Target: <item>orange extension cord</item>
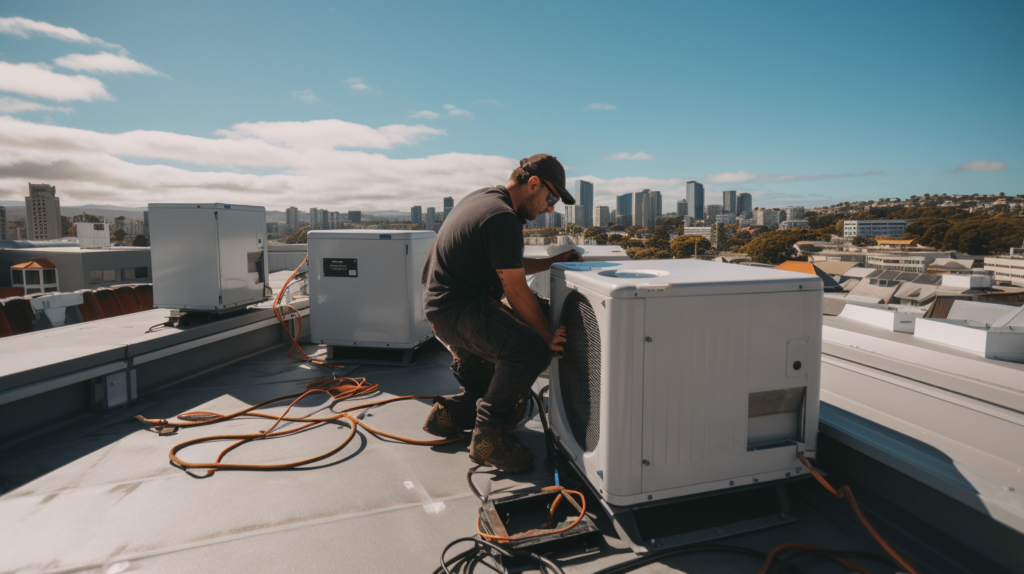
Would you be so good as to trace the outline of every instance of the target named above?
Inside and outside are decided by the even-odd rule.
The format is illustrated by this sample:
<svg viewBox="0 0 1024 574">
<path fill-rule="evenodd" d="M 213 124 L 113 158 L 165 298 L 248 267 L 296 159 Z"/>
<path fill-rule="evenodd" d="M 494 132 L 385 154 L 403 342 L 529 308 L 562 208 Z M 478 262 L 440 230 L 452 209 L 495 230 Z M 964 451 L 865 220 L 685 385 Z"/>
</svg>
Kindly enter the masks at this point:
<svg viewBox="0 0 1024 574">
<path fill-rule="evenodd" d="M 136 419 L 156 426 L 178 429 L 212 424 L 244 416 L 272 419 L 276 422 L 267 430 L 255 433 L 214 435 L 188 440 L 174 446 L 169 453 L 169 459 L 182 468 L 207 469 L 208 476 L 218 470 L 280 470 L 294 468 L 324 459 L 344 449 L 352 441 L 359 426 L 375 435 L 410 444 L 433 446 L 455 443 L 464 440 L 463 435 L 441 440 L 422 440 L 403 437 L 375 429 L 349 413 L 353 411 L 405 400 L 429 399 L 433 396 L 403 396 L 352 406 L 330 417 L 288 417 L 288 412 L 302 399 L 312 394 L 325 393 L 339 401 L 353 399 L 377 392 L 378 384 L 368 384 L 364 378 L 331 377 L 314 380 L 306 385 L 306 392 L 274 398 L 227 415 L 206 411 L 194 411 L 178 415 L 178 421 L 171 422 L 166 419 L 149 419 L 137 414 Z M 349 421 L 351 431 L 341 444 L 327 452 L 307 459 L 281 464 L 230 464 L 221 462 L 227 453 L 251 441 L 277 437 L 305 430 L 318 425 L 341 420 Z M 324 366 L 332 366 L 309 357 L 298 343 L 302 328 L 301 314 L 291 305 L 283 305 L 293 311 L 298 319 L 298 329 L 292 334 L 283 315 L 278 310 L 283 293 L 308 259 L 308 255 L 286 281 L 274 301 L 274 313 L 293 343 L 286 353 L 289 358 Z M 178 452 L 191 445 L 220 440 L 236 440 L 222 451 L 214 462 L 194 463 L 183 460 L 177 456 Z M 280 416 L 261 412 L 255 409 L 294 398 L 285 411 Z M 273 431 L 283 421 L 307 423 L 293 429 Z M 294 349 L 299 349 L 301 357 L 293 356 Z"/>
<path fill-rule="evenodd" d="M 569 525 L 559 529 L 542 528 L 534 529 L 508 537 L 497 536 L 485 533 L 480 529 L 480 517 L 477 518 L 476 528 L 479 535 L 485 540 L 501 544 L 523 539 L 560 533 L 570 530 L 581 522 L 586 513 L 586 501 L 584 495 L 580 492 L 566 489 L 560 486 L 543 487 L 542 491 L 559 491 L 558 495 L 552 503 L 549 513 L 548 525 L 553 522 L 556 509 L 564 496 L 574 495 L 579 497 L 581 510 L 579 516 Z"/>
<path fill-rule="evenodd" d="M 797 457 L 808 469 L 818 482 L 837 498 L 845 498 L 849 503 L 857 517 L 880 546 L 909 574 L 919 574 L 919 572 L 898 554 L 884 539 L 871 524 L 858 505 L 850 488 L 846 485 L 836 489 L 815 469 L 802 454 L 797 453 Z M 768 570 L 777 553 L 790 548 L 800 548 L 819 549 L 814 546 L 790 543 L 781 545 L 773 549 L 757 574 L 765 574 Z M 867 572 L 849 561 L 841 562 L 842 558 L 832 555 L 826 555 L 834 560 L 859 572 Z"/>
</svg>

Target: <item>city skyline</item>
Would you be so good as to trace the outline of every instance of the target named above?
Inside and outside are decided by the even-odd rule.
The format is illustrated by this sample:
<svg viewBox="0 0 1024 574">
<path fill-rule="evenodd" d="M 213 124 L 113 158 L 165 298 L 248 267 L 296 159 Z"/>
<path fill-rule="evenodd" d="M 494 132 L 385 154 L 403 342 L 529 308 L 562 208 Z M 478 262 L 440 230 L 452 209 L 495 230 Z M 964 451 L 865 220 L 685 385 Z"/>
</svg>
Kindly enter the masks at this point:
<svg viewBox="0 0 1024 574">
<path fill-rule="evenodd" d="M 454 15 L 418 4 L 341 6 L 318 1 L 283 10 L 230 2 L 204 7 L 204 20 L 196 23 L 187 10 L 142 5 L 129 20 L 115 4 L 99 7 L 70 2 L 36 3 L 17 1 L 0 6 L 0 181 L 0 201 L 17 201 L 25 181 L 50 181 L 70 204 L 138 205 L 175 200 L 259 204 L 278 211 L 301 202 L 341 210 L 400 210 L 442 195 L 459 199 L 477 188 L 503 183 L 520 158 L 544 150 L 565 163 L 570 188 L 581 179 L 595 184 L 594 205 L 614 205 L 616 196 L 646 188 L 679 198 L 688 179 L 703 181 L 707 193 L 750 193 L 758 206 L 826 205 L 838 202 L 929 193 L 1021 193 L 1024 115 L 1016 99 L 1024 79 L 1007 71 L 1021 67 L 1024 40 L 1014 31 L 1024 19 L 1024 6 L 1010 2 L 946 6 L 923 14 L 913 6 L 880 3 L 785 9 L 747 2 L 739 12 L 728 7 L 663 4 L 624 14 L 603 3 L 551 6 L 548 20 L 523 32 L 523 42 L 480 51 L 460 50 L 437 40 L 438 33 L 486 38 L 485 23 L 501 16 L 500 6 L 483 6 Z M 507 69 L 482 63 L 520 60 L 542 52 L 553 60 L 577 62 L 567 70 L 543 72 L 531 82 L 506 84 Z M 556 30 L 582 22 L 610 42 L 583 49 L 560 37 Z M 375 22 L 387 22 L 402 40 L 395 51 L 362 49 L 372 38 Z M 681 21 L 695 21 L 693 45 L 715 44 L 714 50 L 690 51 L 671 41 L 670 31 Z M 575 87 L 598 72 L 624 79 L 586 93 Z M 642 30 L 652 41 L 640 46 L 609 30 Z M 711 42 L 726 23 L 741 41 L 731 44 Z M 291 31 L 275 43 L 264 39 L 275 26 Z M 191 39 L 183 50 L 179 30 L 188 28 Z M 458 71 L 480 68 L 479 78 Z"/>
</svg>

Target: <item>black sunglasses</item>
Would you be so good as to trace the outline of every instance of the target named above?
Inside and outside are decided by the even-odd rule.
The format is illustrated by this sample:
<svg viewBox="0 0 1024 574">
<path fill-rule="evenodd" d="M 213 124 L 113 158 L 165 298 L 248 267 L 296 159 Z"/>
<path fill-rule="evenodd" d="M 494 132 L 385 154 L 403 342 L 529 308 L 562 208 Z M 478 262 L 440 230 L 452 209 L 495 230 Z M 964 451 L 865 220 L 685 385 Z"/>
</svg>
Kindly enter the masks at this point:
<svg viewBox="0 0 1024 574">
<path fill-rule="evenodd" d="M 541 180 L 547 189 L 548 189 L 549 193 L 546 199 L 548 206 L 553 206 L 557 204 L 560 199 L 559 195 L 553 190 L 548 182 L 542 179 Z"/>
</svg>

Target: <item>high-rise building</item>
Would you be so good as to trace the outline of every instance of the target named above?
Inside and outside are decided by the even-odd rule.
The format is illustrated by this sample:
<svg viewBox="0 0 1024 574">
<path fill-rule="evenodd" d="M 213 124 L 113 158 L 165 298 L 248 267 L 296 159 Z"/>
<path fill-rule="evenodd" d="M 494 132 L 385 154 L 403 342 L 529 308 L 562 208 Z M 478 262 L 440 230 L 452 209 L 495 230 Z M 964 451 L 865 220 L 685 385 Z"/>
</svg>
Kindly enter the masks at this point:
<svg viewBox="0 0 1024 574">
<path fill-rule="evenodd" d="M 751 193 L 744 192 L 738 193 L 737 202 L 737 212 L 740 213 L 749 212 L 753 213 L 752 198 Z"/>
<path fill-rule="evenodd" d="M 715 217 L 723 212 L 723 206 L 715 204 L 707 204 L 704 209 L 705 215 L 705 219 L 713 221 Z"/>
<path fill-rule="evenodd" d="M 350 223 L 361 223 L 361 211 L 348 211 L 348 218 Z"/>
<path fill-rule="evenodd" d="M 642 210 L 643 216 L 641 220 L 642 222 L 640 225 L 645 228 L 653 230 L 655 219 L 654 212 L 653 197 L 647 189 L 645 191 L 642 202 Z"/>
<path fill-rule="evenodd" d="M 6 207 L 0 205 L 0 241 L 7 240 L 7 224 Z"/>
<path fill-rule="evenodd" d="M 286 233 L 290 235 L 295 233 L 298 229 L 299 223 L 298 211 L 297 207 L 290 207 L 286 209 Z"/>
<path fill-rule="evenodd" d="M 633 198 L 631 193 L 626 193 L 616 197 L 616 213 L 618 217 L 632 215 Z"/>
<path fill-rule="evenodd" d="M 435 225 L 436 211 L 434 207 L 428 207 L 427 209 L 425 221 L 424 223 L 427 230 L 433 230 Z"/>
<path fill-rule="evenodd" d="M 593 183 L 578 179 L 575 183 L 575 190 L 574 197 L 578 205 L 584 206 L 584 222 L 577 224 L 587 227 L 594 225 L 593 220 L 593 210 L 594 206 L 593 193 Z"/>
<path fill-rule="evenodd" d="M 688 205 L 689 214 L 698 220 L 705 218 L 704 207 L 704 189 L 703 185 L 693 179 L 687 182 L 686 200 Z"/>
<path fill-rule="evenodd" d="M 562 215 L 557 212 L 553 212 L 550 214 L 552 217 L 552 227 L 562 227 Z"/>
<path fill-rule="evenodd" d="M 422 216 L 422 206 L 413 206 L 411 209 L 411 224 L 415 225 L 423 223 Z"/>
<path fill-rule="evenodd" d="M 60 239 L 62 234 L 59 198 L 56 197 L 56 187 L 45 184 L 35 184 L 29 183 L 29 196 L 25 197 L 26 207 L 26 224 L 29 240 L 43 240 Z"/>
<path fill-rule="evenodd" d="M 584 227 L 587 220 L 586 211 L 586 207 L 578 203 L 576 205 L 565 205 L 565 216 L 564 221 L 566 226 L 573 224 Z"/>
<path fill-rule="evenodd" d="M 652 209 L 655 217 L 663 215 L 662 193 L 659 191 L 652 191 L 650 192 L 652 199 Z"/>
<path fill-rule="evenodd" d="M 142 234 L 148 238 L 150 236 L 149 225 L 149 214 L 147 209 L 143 213 L 143 227 Z"/>
<path fill-rule="evenodd" d="M 321 214 L 322 210 L 311 206 L 310 211 L 310 230 L 317 230 L 322 229 L 322 219 Z"/>
<path fill-rule="evenodd" d="M 443 216 L 445 220 L 447 219 L 454 206 L 454 201 L 452 197 L 445 197 L 443 200 Z"/>
<path fill-rule="evenodd" d="M 689 215 L 687 209 L 688 205 L 686 199 L 682 200 L 677 201 L 676 213 L 677 217 L 681 217 Z"/>
<path fill-rule="evenodd" d="M 723 191 L 723 213 L 738 214 L 737 191 L 733 190 L 728 191 Z"/>
<path fill-rule="evenodd" d="M 321 224 L 321 229 L 331 229 L 333 228 L 331 224 L 330 216 L 330 212 L 327 210 L 320 210 Z"/>
<path fill-rule="evenodd" d="M 593 212 L 593 224 L 603 228 L 608 226 L 611 220 L 608 206 L 595 206 Z"/>
<path fill-rule="evenodd" d="M 631 209 L 632 219 L 632 226 L 646 227 L 646 215 L 644 211 L 645 198 L 649 207 L 650 201 L 650 194 L 649 190 L 645 189 L 641 191 L 633 193 L 632 210 Z"/>
</svg>

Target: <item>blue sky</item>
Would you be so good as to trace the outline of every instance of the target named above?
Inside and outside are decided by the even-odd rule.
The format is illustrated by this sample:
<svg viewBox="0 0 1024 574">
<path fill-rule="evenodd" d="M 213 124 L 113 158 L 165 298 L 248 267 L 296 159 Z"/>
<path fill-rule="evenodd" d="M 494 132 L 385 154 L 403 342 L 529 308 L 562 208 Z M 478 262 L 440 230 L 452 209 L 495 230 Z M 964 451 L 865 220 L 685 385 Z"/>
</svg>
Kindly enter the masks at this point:
<svg viewBox="0 0 1024 574">
<path fill-rule="evenodd" d="M 751 191 L 756 205 L 822 205 L 839 201 L 929 193 L 1024 193 L 1024 34 L 1024 4 L 1017 2 L 773 2 L 591 2 L 527 3 L 468 2 L 171 2 L 6 2 L 0 5 L 0 200 L 18 200 L 31 180 L 55 183 L 66 204 L 214 200 L 265 205 L 270 208 L 404 209 L 413 204 L 441 206 L 441 197 L 504 181 L 517 159 L 542 150 L 560 157 L 572 177 L 593 180 L 598 203 L 612 205 L 612 195 L 646 187 L 662 190 L 672 206 L 689 178 L 704 182 L 709 191 Z"/>
</svg>

